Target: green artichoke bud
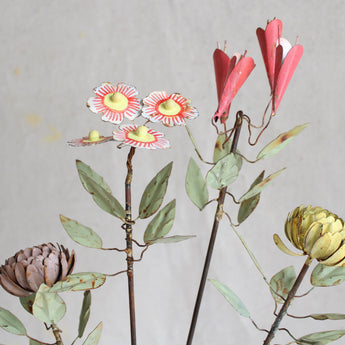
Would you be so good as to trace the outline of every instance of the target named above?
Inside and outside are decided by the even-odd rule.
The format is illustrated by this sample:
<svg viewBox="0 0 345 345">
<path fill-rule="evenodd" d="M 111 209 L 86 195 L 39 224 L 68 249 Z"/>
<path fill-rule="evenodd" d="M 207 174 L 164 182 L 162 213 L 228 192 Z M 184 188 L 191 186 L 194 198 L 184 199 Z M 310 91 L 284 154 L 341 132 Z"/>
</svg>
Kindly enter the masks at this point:
<svg viewBox="0 0 345 345">
<path fill-rule="evenodd" d="M 333 266 L 345 266 L 345 236 L 344 221 L 336 215 L 320 207 L 306 206 L 302 205 L 294 210 L 289 214 L 285 223 L 285 233 L 290 242 L 298 249 L 302 251 L 304 255 L 308 255 L 311 259 L 315 259 L 324 265 Z M 275 236 L 275 241 L 279 248 L 285 252 L 289 251 L 285 246 L 286 250 L 282 248 L 283 245 L 277 234 Z"/>
<path fill-rule="evenodd" d="M 68 250 L 61 245 L 55 246 L 51 243 L 48 243 L 21 250 L 5 261 L 5 265 L 0 266 L 0 285 L 8 292 L 18 297 L 25 297 L 37 292 L 41 284 L 44 283 L 50 287 L 58 281 L 63 280 L 66 276 L 72 272 L 75 262 L 75 254 L 73 250 L 70 255 Z"/>
</svg>

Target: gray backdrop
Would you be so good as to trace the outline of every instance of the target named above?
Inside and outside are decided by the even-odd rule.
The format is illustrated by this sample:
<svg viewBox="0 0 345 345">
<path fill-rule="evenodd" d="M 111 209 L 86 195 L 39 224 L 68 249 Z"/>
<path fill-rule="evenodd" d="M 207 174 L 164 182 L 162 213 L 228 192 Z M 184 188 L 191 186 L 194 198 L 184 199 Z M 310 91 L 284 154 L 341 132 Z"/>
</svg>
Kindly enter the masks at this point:
<svg viewBox="0 0 345 345">
<path fill-rule="evenodd" d="M 218 1 L 193 0 L 147 1 L 87 0 L 55 1 L 13 1 L 1 0 L 0 51 L 2 121 L 1 180 L 1 262 L 21 248 L 50 241 L 63 243 L 77 252 L 76 271 L 97 271 L 113 273 L 126 267 L 122 253 L 105 253 L 83 248 L 74 243 L 63 230 L 57 215 L 61 213 L 91 227 L 101 235 L 106 246 L 124 247 L 124 235 L 119 222 L 98 208 L 81 186 L 75 167 L 75 159 L 80 159 L 90 165 L 108 181 L 119 200 L 124 201 L 125 160 L 128 149 L 118 150 L 113 143 L 87 148 L 68 148 L 66 140 L 87 135 L 88 131 L 95 128 L 108 136 L 115 127 L 102 121 L 85 107 L 86 100 L 93 95 L 92 88 L 105 81 L 116 83 L 121 81 L 136 85 L 142 98 L 155 89 L 183 93 L 199 109 L 200 117 L 189 124 L 202 153 L 210 160 L 216 135 L 209 121 L 217 107 L 212 56 L 217 41 L 228 40 L 228 53 L 246 50 L 256 61 L 256 68 L 233 102 L 232 111 L 242 109 L 258 123 L 270 92 L 255 31 L 258 26 L 265 27 L 267 19 L 280 18 L 284 24 L 284 36 L 293 42 L 297 36 L 304 47 L 304 55 L 282 101 L 278 114 L 256 148 L 249 149 L 244 134 L 238 148 L 250 158 L 254 158 L 260 148 L 279 134 L 299 124 L 310 122 L 310 126 L 279 155 L 254 165 L 244 164 L 242 172 L 232 190 L 240 196 L 263 168 L 269 174 L 283 167 L 288 167 L 264 192 L 257 210 L 241 227 L 240 231 L 269 277 L 284 267 L 294 265 L 299 271 L 304 259 L 289 257 L 278 250 L 272 240 L 273 232 L 283 233 L 283 225 L 288 212 L 301 203 L 323 206 L 345 217 L 344 194 L 344 63 L 344 0 L 283 1 Z M 177 197 L 177 208 L 173 234 L 196 234 L 197 238 L 178 244 L 153 246 L 146 254 L 143 261 L 135 266 L 135 277 L 138 345 L 179 345 L 185 343 L 215 209 L 215 204 L 201 212 L 189 201 L 184 189 L 184 178 L 189 157 L 196 157 L 184 128 L 163 129 L 173 148 L 163 151 L 138 151 L 134 159 L 134 210 L 145 186 L 156 172 L 173 159 L 174 165 L 165 202 Z M 245 303 L 260 327 L 269 328 L 273 320 L 273 302 L 267 287 L 225 219 L 221 224 L 209 276 L 230 286 Z M 195 345 L 261 344 L 265 334 L 257 331 L 248 320 L 239 316 L 209 282 L 208 282 L 195 336 Z M 122 275 L 108 280 L 104 287 L 93 292 L 93 303 L 88 332 L 103 319 L 104 329 L 100 344 L 129 344 L 128 307 L 126 277 Z M 299 315 L 321 312 L 345 312 L 344 286 L 316 290 L 302 300 L 296 299 L 290 312 Z M 19 306 L 18 300 L 0 289 L 0 305 L 16 314 L 30 330 L 30 335 L 52 343 L 54 338 Z M 83 293 L 64 293 L 69 310 L 60 325 L 67 345 L 75 336 Z M 297 336 L 325 329 L 345 328 L 344 321 L 317 321 L 286 319 L 283 324 Z M 28 339 L 0 331 L 0 342 L 8 345 L 28 343 Z M 136 225 L 135 237 L 141 241 L 146 222 Z M 290 339 L 283 331 L 275 341 L 286 344 Z M 237 209 L 229 202 L 225 209 L 235 217 Z M 307 278 L 300 291 L 305 292 L 310 286 Z"/>
</svg>

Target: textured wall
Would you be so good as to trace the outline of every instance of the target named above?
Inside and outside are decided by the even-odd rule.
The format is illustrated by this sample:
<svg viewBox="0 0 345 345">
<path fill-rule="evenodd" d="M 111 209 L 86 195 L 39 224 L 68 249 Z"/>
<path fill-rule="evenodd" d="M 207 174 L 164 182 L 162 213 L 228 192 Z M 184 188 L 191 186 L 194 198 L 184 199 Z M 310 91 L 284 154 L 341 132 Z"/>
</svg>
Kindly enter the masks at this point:
<svg viewBox="0 0 345 345">
<path fill-rule="evenodd" d="M 118 222 L 95 206 L 80 184 L 75 167 L 75 159 L 81 159 L 103 175 L 119 199 L 124 200 L 123 187 L 127 149 L 119 150 L 111 143 L 89 148 L 72 149 L 65 144 L 67 140 L 85 135 L 95 127 L 109 136 L 115 126 L 103 122 L 85 107 L 86 100 L 93 95 L 92 88 L 104 81 L 116 83 L 122 81 L 136 85 L 142 98 L 154 89 L 183 93 L 199 109 L 200 117 L 189 125 L 205 157 L 211 157 L 215 134 L 209 119 L 217 108 L 212 56 L 217 41 L 228 40 L 228 52 L 247 50 L 256 62 L 256 68 L 233 103 L 232 109 L 242 109 L 259 123 L 269 90 L 255 31 L 258 26 L 264 27 L 268 18 L 279 17 L 284 23 L 284 36 L 293 42 L 297 34 L 304 47 L 304 55 L 282 101 L 278 114 L 263 137 L 259 146 L 298 124 L 310 122 L 310 127 L 279 155 L 253 166 L 246 164 L 233 190 L 242 194 L 263 168 L 269 173 L 284 167 L 289 167 L 263 194 L 255 214 L 242 225 L 241 232 L 268 276 L 289 265 L 301 266 L 304 259 L 288 257 L 277 250 L 272 241 L 273 231 L 282 234 L 285 217 L 290 210 L 301 203 L 319 205 L 345 217 L 344 194 L 344 77 L 344 0 L 280 1 L 215 0 L 125 1 L 112 0 L 31 1 L 0 1 L 2 17 L 0 24 L 0 55 L 2 120 L 1 181 L 1 221 L 0 262 L 21 248 L 49 241 L 62 243 L 78 252 L 76 271 L 94 270 L 110 273 L 123 269 L 125 263 L 121 254 L 99 252 L 76 245 L 63 230 L 58 217 L 61 213 L 91 227 L 101 235 L 108 246 L 124 246 L 123 235 Z M 214 212 L 214 204 L 201 213 L 189 201 L 184 190 L 184 177 L 189 156 L 195 157 L 184 128 L 164 129 L 173 147 L 165 152 L 139 151 L 134 159 L 134 209 L 146 184 L 161 167 L 174 159 L 174 167 L 165 201 L 177 198 L 176 222 L 172 231 L 176 234 L 196 234 L 198 238 L 179 244 L 153 247 L 135 269 L 138 345 L 179 345 L 185 342 Z M 225 220 L 221 225 L 209 276 L 229 285 L 243 299 L 259 327 L 269 328 L 273 319 L 273 303 L 268 289 Z M 264 336 L 245 319 L 238 316 L 213 287 L 207 284 L 194 344 L 260 344 Z M 127 288 L 125 275 L 110 279 L 103 288 L 94 291 L 89 330 L 103 319 L 104 329 L 101 344 L 129 344 Z M 290 312 L 300 315 L 315 312 L 345 312 L 343 301 L 344 286 L 314 291 L 307 297 L 294 303 Z M 19 302 L 0 289 L 0 306 L 11 310 L 27 325 L 35 325 L 30 334 L 52 343 L 52 337 L 19 306 Z M 68 314 L 61 324 L 67 344 L 75 337 L 82 295 L 65 293 L 64 297 L 68 303 Z M 297 336 L 323 329 L 344 328 L 344 323 L 290 320 L 283 322 Z M 25 340 L 0 330 L 0 344 L 28 344 Z M 238 147 L 252 159 L 258 151 L 250 152 L 243 137 Z M 137 238 L 141 239 L 145 226 L 139 224 L 135 231 Z M 276 341 L 287 343 L 289 338 L 283 332 Z M 229 202 L 226 209 L 235 216 L 237 212 Z M 310 287 L 307 281 L 300 291 Z"/>
</svg>

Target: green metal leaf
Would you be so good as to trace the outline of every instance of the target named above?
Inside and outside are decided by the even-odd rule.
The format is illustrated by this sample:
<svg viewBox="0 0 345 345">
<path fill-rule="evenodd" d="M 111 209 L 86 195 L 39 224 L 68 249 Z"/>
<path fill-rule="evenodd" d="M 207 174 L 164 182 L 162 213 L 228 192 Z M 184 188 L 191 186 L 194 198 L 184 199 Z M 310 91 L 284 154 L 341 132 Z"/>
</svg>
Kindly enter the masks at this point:
<svg viewBox="0 0 345 345">
<path fill-rule="evenodd" d="M 206 183 L 203 177 L 199 167 L 191 157 L 188 166 L 185 184 L 186 190 L 189 197 L 194 204 L 201 210 L 202 210 L 205 205 L 208 201 L 209 195 Z"/>
<path fill-rule="evenodd" d="M 257 158 L 258 160 L 270 157 L 276 154 L 282 150 L 291 140 L 301 132 L 310 124 L 308 123 L 301 125 L 295 127 L 289 131 L 281 134 L 267 145 L 258 153 Z"/>
<path fill-rule="evenodd" d="M 83 344 L 84 345 L 94 345 L 98 344 L 101 336 L 103 324 L 101 321 L 94 330 L 89 334 L 87 338 Z"/>
<path fill-rule="evenodd" d="M 21 304 L 25 310 L 31 314 L 32 314 L 32 308 L 36 295 L 36 293 L 35 293 L 25 297 L 20 297 L 19 299 Z"/>
<path fill-rule="evenodd" d="M 308 316 L 316 320 L 341 320 L 345 319 L 345 314 L 328 313 L 326 314 L 312 314 Z"/>
<path fill-rule="evenodd" d="M 139 211 L 139 217 L 143 219 L 147 218 L 154 214 L 158 210 L 162 203 L 166 192 L 169 178 L 171 173 L 172 167 L 173 162 L 171 162 L 161 170 L 150 182 L 145 189 L 140 202 Z"/>
<path fill-rule="evenodd" d="M 211 187 L 215 189 L 220 189 L 224 187 L 228 186 L 235 181 L 237 177 L 242 166 L 242 158 L 239 156 L 232 153 L 227 155 L 218 161 L 214 167 L 208 172 L 206 178 L 207 184 Z"/>
<path fill-rule="evenodd" d="M 93 199 L 100 208 L 114 216 L 124 220 L 125 216 L 125 210 L 115 197 L 111 193 L 110 189 L 104 182 L 102 178 L 89 167 L 86 170 L 84 162 L 77 161 L 77 165 L 79 176 L 85 189 L 92 195 Z M 82 166 L 82 169 L 79 167 Z"/>
<path fill-rule="evenodd" d="M 78 335 L 79 339 L 80 338 L 83 336 L 85 329 L 86 326 L 90 316 L 91 298 L 91 294 L 90 290 L 86 290 L 84 293 L 84 295 L 82 307 L 79 320 Z"/>
<path fill-rule="evenodd" d="M 26 330 L 24 326 L 20 320 L 14 315 L 9 311 L 5 309 L 0 307 L 0 327 L 6 331 L 17 335 L 26 335 Z"/>
<path fill-rule="evenodd" d="M 245 317 L 249 318 L 250 314 L 246 307 L 243 303 L 239 298 L 230 288 L 216 280 L 210 279 L 209 278 L 210 281 L 217 289 L 226 299 L 235 309 L 239 314 Z"/>
<path fill-rule="evenodd" d="M 60 219 L 63 226 L 66 231 L 71 238 L 76 242 L 86 247 L 95 248 L 102 248 L 103 243 L 99 235 L 95 233 L 92 229 L 81 224 L 74 220 L 64 216 L 60 214 Z"/>
<path fill-rule="evenodd" d="M 345 330 L 333 330 L 329 331 L 325 331 L 313 333 L 309 334 L 298 339 L 296 341 L 297 344 L 302 344 L 304 345 L 309 344 L 307 345 L 314 344 L 319 344 L 324 345 L 336 340 L 340 338 L 345 335 Z"/>
<path fill-rule="evenodd" d="M 345 267 L 340 267 L 328 266 L 320 264 L 318 264 L 314 269 L 311 275 L 311 281 L 312 285 L 321 287 L 325 287 L 338 285 L 344 281 L 345 279 Z"/>
<path fill-rule="evenodd" d="M 241 223 L 248 218 L 250 214 L 254 211 L 259 202 L 260 198 L 260 193 L 242 202 L 241 203 L 238 214 L 238 222 Z M 264 175 L 265 171 L 262 171 L 252 184 L 250 188 L 250 189 L 254 187 L 256 185 L 262 182 Z"/>
<path fill-rule="evenodd" d="M 229 140 L 224 144 L 224 142 L 226 138 L 225 134 L 220 134 L 217 138 L 214 149 L 213 158 L 213 162 L 216 163 L 221 159 L 230 153 L 232 142 L 233 141 Z"/>
<path fill-rule="evenodd" d="M 179 235 L 175 235 L 175 236 L 168 237 L 164 237 L 156 239 L 156 240 L 150 242 L 151 244 L 158 243 L 175 243 L 190 239 L 190 238 L 197 237 L 194 235 L 189 235 L 183 236 Z"/>
<path fill-rule="evenodd" d="M 62 319 L 66 312 L 66 306 L 64 302 L 60 296 L 56 293 L 50 292 L 50 288 L 44 284 L 42 284 L 37 292 L 35 300 L 33 306 L 33 315 L 39 320 L 48 324 L 56 324 Z"/>
<path fill-rule="evenodd" d="M 276 177 L 284 170 L 287 168 L 284 168 L 272 174 L 267 177 L 261 182 L 251 187 L 250 188 L 240 199 L 239 201 L 242 203 L 245 200 L 249 199 L 258 194 L 261 193 L 264 188 Z"/>
<path fill-rule="evenodd" d="M 51 292 L 80 291 L 94 289 L 98 288 L 104 284 L 106 280 L 106 276 L 104 274 L 96 272 L 83 272 L 81 273 L 77 273 L 69 275 L 62 281 L 55 283 L 50 289 Z"/>
<path fill-rule="evenodd" d="M 101 176 L 94 171 L 91 167 L 79 160 L 76 160 L 76 163 L 79 175 L 82 183 L 85 189 L 90 193 L 92 192 L 88 189 L 89 187 L 87 181 L 84 181 L 84 176 L 86 176 L 95 181 L 95 183 L 102 187 L 105 190 L 109 193 L 112 194 L 112 192 L 109 186 L 108 185 Z"/>
<path fill-rule="evenodd" d="M 175 212 L 176 200 L 174 199 L 162 209 L 161 209 L 148 225 L 145 231 L 144 236 L 144 242 L 147 243 L 158 239 L 163 237 L 168 234 L 171 229 L 172 228 L 175 216 Z"/>
<path fill-rule="evenodd" d="M 273 297 L 277 303 L 279 303 L 283 304 L 288 295 L 289 291 L 290 291 L 294 284 L 296 279 L 296 275 L 295 270 L 293 266 L 289 266 L 280 271 L 272 277 L 271 281 L 270 282 L 270 290 Z M 284 299 L 284 300 L 280 297 L 281 295 Z"/>
</svg>

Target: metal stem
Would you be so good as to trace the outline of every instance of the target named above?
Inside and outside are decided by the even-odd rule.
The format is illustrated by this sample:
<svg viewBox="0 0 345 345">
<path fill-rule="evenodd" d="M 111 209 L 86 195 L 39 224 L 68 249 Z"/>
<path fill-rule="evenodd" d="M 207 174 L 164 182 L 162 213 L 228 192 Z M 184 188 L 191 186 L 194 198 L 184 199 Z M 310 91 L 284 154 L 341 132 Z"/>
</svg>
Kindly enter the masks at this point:
<svg viewBox="0 0 345 345">
<path fill-rule="evenodd" d="M 128 155 L 127 162 L 127 174 L 125 182 L 125 199 L 126 223 L 125 227 L 126 233 L 127 273 L 128 281 L 129 303 L 130 321 L 131 345 L 136 345 L 136 333 L 135 310 L 134 287 L 133 268 L 133 262 L 132 239 L 132 227 L 131 220 L 132 222 L 131 199 L 131 184 L 133 172 L 132 163 L 132 159 L 135 152 L 135 148 L 131 147 Z"/>
<path fill-rule="evenodd" d="M 192 343 L 196 325 L 201 303 L 207 278 L 213 251 L 219 224 L 223 214 L 223 207 L 226 194 L 227 190 L 226 186 L 219 191 L 218 202 L 213 225 L 210 239 L 206 256 L 203 270 L 201 278 L 198 292 L 195 304 L 192 318 L 188 336 L 186 345 L 191 345 Z M 238 112 L 236 117 L 234 138 L 232 144 L 231 148 L 230 153 L 234 153 L 236 152 L 239 136 L 242 124 L 242 112 Z"/>
</svg>

